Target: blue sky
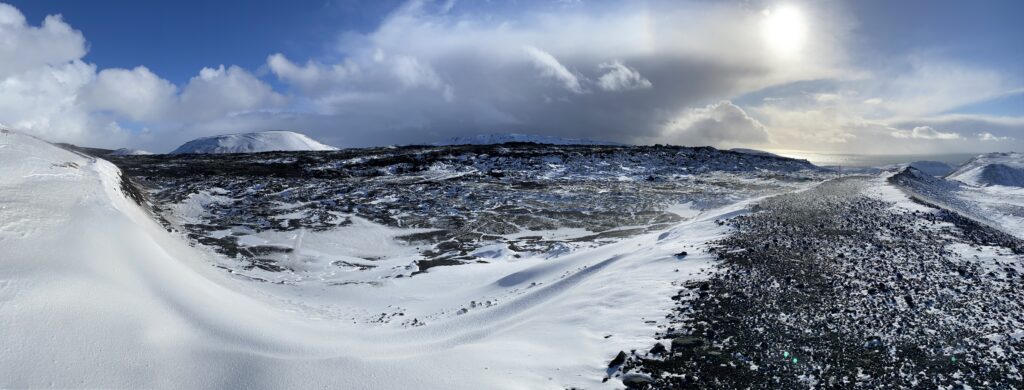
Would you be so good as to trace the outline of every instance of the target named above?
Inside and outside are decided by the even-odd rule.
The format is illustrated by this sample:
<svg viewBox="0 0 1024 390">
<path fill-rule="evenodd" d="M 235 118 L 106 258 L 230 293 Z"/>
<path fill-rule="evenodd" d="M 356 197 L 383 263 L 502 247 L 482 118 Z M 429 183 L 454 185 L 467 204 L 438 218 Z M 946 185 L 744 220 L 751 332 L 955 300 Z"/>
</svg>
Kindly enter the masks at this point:
<svg viewBox="0 0 1024 390">
<path fill-rule="evenodd" d="M 207 1 L 141 1 L 107 0 L 73 1 L 63 0 L 33 0 L 29 1 L 11 1 L 30 21 L 39 21 L 51 14 L 61 14 L 67 22 L 84 33 L 91 44 L 85 59 L 103 68 L 128 68 L 144 65 L 174 83 L 185 83 L 201 68 L 215 64 L 233 64 L 253 69 L 264 65 L 268 53 L 280 52 L 292 57 L 306 58 L 323 55 L 338 35 L 344 31 L 371 32 L 387 14 L 399 5 L 401 1 L 257 1 L 229 0 Z"/>
<path fill-rule="evenodd" d="M 1024 149 L 1024 35 L 1022 2 L 745 0 L 741 1 L 426 1 L 184 1 L 172 2 L 32 0 L 0 3 L 0 33 L 13 38 L 0 47 L 0 57 L 12 59 L 0 65 L 0 123 L 52 139 L 108 147 L 134 146 L 161 152 L 197 136 L 281 128 L 297 130 L 339 147 L 426 142 L 445 137 L 486 133 L 519 132 L 631 142 L 871 153 L 937 153 Z"/>
</svg>

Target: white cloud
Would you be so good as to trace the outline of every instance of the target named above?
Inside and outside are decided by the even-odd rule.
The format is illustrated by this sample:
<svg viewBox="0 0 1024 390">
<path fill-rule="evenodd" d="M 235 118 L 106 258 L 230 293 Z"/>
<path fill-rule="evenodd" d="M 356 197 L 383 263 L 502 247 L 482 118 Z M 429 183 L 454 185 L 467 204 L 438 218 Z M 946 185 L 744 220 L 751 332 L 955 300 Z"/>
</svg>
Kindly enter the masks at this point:
<svg viewBox="0 0 1024 390">
<path fill-rule="evenodd" d="M 905 130 L 899 130 L 893 131 L 892 135 L 897 138 L 905 138 L 931 140 L 955 140 L 963 138 L 959 134 L 950 132 L 941 132 L 929 126 L 918 126 L 909 131 Z"/>
<path fill-rule="evenodd" d="M 568 90 L 575 93 L 584 93 L 585 91 L 581 85 L 579 79 L 553 56 L 549 53 L 531 46 L 524 46 L 524 50 L 532 61 L 534 65 L 540 72 L 542 76 L 553 79 L 559 82 Z"/>
<path fill-rule="evenodd" d="M 203 68 L 198 75 L 192 78 L 184 88 L 180 96 L 180 106 L 177 111 L 179 118 L 185 118 L 195 121 L 208 120 L 235 113 L 283 106 L 286 102 L 285 97 L 273 91 L 271 87 L 246 70 L 236 66 L 225 67 L 221 65 L 217 68 Z"/>
<path fill-rule="evenodd" d="M 0 122 L 61 140 L 112 146 L 136 136 L 139 129 L 123 130 L 122 124 L 150 129 L 151 144 L 133 146 L 164 151 L 185 137 L 277 127 L 296 128 L 341 147 L 418 142 L 456 135 L 508 131 L 624 141 L 764 145 L 793 148 L 891 152 L 1021 147 L 1013 136 L 1024 130 L 1024 118 L 949 114 L 959 107 L 1019 92 L 1021 87 L 994 70 L 933 55 L 900 56 L 868 71 L 847 65 L 846 43 L 854 23 L 839 3 L 821 2 L 801 3 L 799 41 L 763 40 L 761 8 L 705 1 L 549 4 L 540 2 L 508 12 L 490 13 L 488 4 L 425 0 L 407 2 L 367 33 L 342 32 L 332 51 L 312 58 L 290 59 L 281 54 L 268 55 L 265 66 L 284 88 L 279 92 L 248 70 L 232 66 L 206 67 L 184 85 L 174 85 L 143 66 L 127 69 L 98 69 L 82 60 L 87 50 L 85 37 L 55 15 L 33 27 L 14 7 L 0 4 L 0 113 Z M 800 44 L 793 50 L 780 50 L 779 43 Z"/>
<path fill-rule="evenodd" d="M 109 138 L 111 131 L 117 132 L 117 127 L 108 122 L 93 118 L 77 99 L 78 90 L 92 82 L 95 75 L 95 67 L 79 60 L 86 52 L 85 41 L 80 32 L 74 30 L 58 16 L 49 16 L 37 27 L 29 25 L 22 14 L 12 6 L 0 2 L 0 91 L 0 121 L 13 128 L 31 132 L 40 136 L 58 140 L 79 141 L 91 140 L 99 133 Z"/>
<path fill-rule="evenodd" d="M 598 65 L 599 69 L 606 70 L 605 74 L 601 75 L 597 82 L 598 86 L 602 89 L 608 91 L 616 91 L 642 89 L 652 88 L 652 83 L 646 79 L 637 71 L 617 61 L 603 63 Z"/>
<path fill-rule="evenodd" d="M 94 76 L 95 68 L 91 65 L 76 60 L 59 65 L 44 65 L 0 79 L 0 121 L 12 128 L 30 132 L 45 138 L 61 141 L 91 141 L 99 133 L 106 135 L 109 123 L 101 123 L 90 116 L 88 111 L 82 107 L 76 98 L 79 89 L 89 84 Z"/>
<path fill-rule="evenodd" d="M 40 27 L 30 26 L 19 10 L 8 4 L 0 3 L 0 59 L 0 79 L 42 66 L 53 65 L 61 65 L 81 58 L 86 52 L 85 40 L 81 33 L 73 29 L 58 15 L 52 15 L 45 18 Z"/>
<path fill-rule="evenodd" d="M 391 65 L 393 73 L 405 88 L 413 88 L 422 86 L 434 88 L 438 88 L 442 86 L 441 80 L 437 73 L 430 66 L 420 62 L 416 58 L 409 56 L 400 56 L 393 60 Z"/>
<path fill-rule="evenodd" d="M 60 16 L 47 16 L 39 27 L 32 26 L 16 8 L 0 2 L 0 80 L 0 121 L 11 127 L 38 135 L 50 140 L 71 142 L 94 146 L 120 147 L 133 138 L 154 136 L 150 129 L 173 133 L 186 126 L 243 112 L 281 107 L 287 100 L 245 69 L 235 67 L 205 68 L 178 93 L 178 88 L 143 66 L 127 69 L 114 68 L 97 71 L 94 65 L 81 61 L 86 52 L 86 42 L 82 34 L 63 21 Z M 131 130 L 123 128 L 120 123 L 125 121 L 141 123 L 144 128 Z M 155 134 L 165 140 L 170 134 Z"/>
<path fill-rule="evenodd" d="M 88 108 L 95 110 L 109 110 L 122 117 L 137 121 L 146 121 L 161 120 L 171 114 L 170 109 L 175 103 L 177 89 L 172 83 L 159 77 L 142 65 L 131 70 L 114 68 L 101 70 L 98 74 L 95 81 L 83 88 L 80 98 Z"/>
<path fill-rule="evenodd" d="M 765 126 L 755 119 L 746 114 L 741 108 L 729 101 L 723 101 L 701 108 L 689 109 L 667 128 L 661 138 L 670 142 L 688 145 L 702 145 L 725 146 L 758 144 L 767 143 L 769 139 Z"/>
<path fill-rule="evenodd" d="M 1007 141 L 1015 139 L 1007 136 L 997 136 L 989 132 L 982 132 L 977 134 L 976 134 L 979 140 L 988 142 L 989 141 Z"/>
<path fill-rule="evenodd" d="M 308 93 L 317 93 L 329 87 L 348 80 L 356 75 L 359 70 L 358 66 L 349 61 L 338 64 L 327 66 L 311 60 L 304 65 L 297 65 L 280 53 L 269 55 L 267 62 L 269 68 L 279 79 L 298 86 Z"/>
<path fill-rule="evenodd" d="M 816 55 L 766 62 L 773 50 L 755 35 L 762 14 L 754 10 L 713 2 L 679 2 L 625 3 L 600 6 L 585 4 L 569 7 L 540 3 L 497 15 L 478 5 L 445 9 L 433 1 L 410 2 L 387 17 L 376 30 L 368 33 L 344 33 L 331 57 L 341 59 L 334 62 L 301 59 L 296 62 L 276 53 L 267 59 L 268 68 L 295 93 L 295 104 L 308 110 L 287 115 L 314 115 L 313 122 L 346 124 L 308 130 L 321 139 L 351 146 L 399 142 L 424 142 L 436 137 L 500 131 L 511 131 L 631 142 L 658 138 L 665 123 L 683 109 L 784 82 L 821 78 L 841 72 L 835 65 L 842 57 L 841 31 L 807 36 L 804 49 Z M 808 5 L 806 14 L 825 23 L 837 17 Z M 352 133 L 355 126 L 374 128 L 373 138 Z M 590 92 L 630 90 L 630 94 Z"/>
<path fill-rule="evenodd" d="M 880 100 L 884 99 L 885 105 L 874 104 L 874 112 L 893 117 L 910 117 L 936 114 L 954 109 L 969 104 L 987 100 L 1006 94 L 1008 82 L 1001 74 L 993 70 L 933 56 L 912 56 L 906 65 L 906 69 L 880 74 L 873 78 L 855 83 L 852 87 L 863 91 Z"/>
</svg>

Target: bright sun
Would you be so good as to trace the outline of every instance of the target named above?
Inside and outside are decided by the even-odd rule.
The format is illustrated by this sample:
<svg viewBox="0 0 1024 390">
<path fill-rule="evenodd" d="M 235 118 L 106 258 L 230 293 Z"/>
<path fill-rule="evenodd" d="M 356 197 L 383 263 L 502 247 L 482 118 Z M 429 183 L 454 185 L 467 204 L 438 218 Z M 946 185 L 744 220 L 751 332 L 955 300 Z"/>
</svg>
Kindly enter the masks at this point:
<svg viewBox="0 0 1024 390">
<path fill-rule="evenodd" d="M 790 58 L 798 54 L 805 44 L 807 37 L 807 25 L 803 14 L 799 8 L 789 5 L 763 11 L 764 19 L 762 23 L 762 33 L 766 44 L 771 51 L 782 58 Z"/>
</svg>

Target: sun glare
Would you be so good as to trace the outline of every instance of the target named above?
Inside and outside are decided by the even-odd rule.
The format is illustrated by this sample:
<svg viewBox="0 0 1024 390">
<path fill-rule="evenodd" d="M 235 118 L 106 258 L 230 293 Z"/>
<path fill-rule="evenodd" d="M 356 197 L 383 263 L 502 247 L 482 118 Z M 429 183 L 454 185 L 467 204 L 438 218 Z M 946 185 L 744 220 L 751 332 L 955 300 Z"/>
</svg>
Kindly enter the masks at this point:
<svg viewBox="0 0 1024 390">
<path fill-rule="evenodd" d="M 762 34 L 768 48 L 775 54 L 783 58 L 790 58 L 798 54 L 805 44 L 807 36 L 807 27 L 804 14 L 798 7 L 786 5 L 771 9 L 765 10 L 762 25 Z"/>
</svg>

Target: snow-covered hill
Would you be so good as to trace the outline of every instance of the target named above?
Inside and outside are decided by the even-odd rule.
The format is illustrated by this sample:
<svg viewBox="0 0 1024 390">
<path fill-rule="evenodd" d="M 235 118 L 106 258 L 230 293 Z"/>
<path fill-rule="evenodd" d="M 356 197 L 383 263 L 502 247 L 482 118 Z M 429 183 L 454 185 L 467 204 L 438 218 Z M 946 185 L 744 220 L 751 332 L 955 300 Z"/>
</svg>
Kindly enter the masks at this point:
<svg viewBox="0 0 1024 390">
<path fill-rule="evenodd" d="M 764 151 L 755 149 L 743 148 L 731 148 L 730 151 L 747 154 L 772 157 L 781 157 L 774 153 Z"/>
<path fill-rule="evenodd" d="M 985 186 L 996 185 L 1018 187 L 1024 187 L 1024 154 L 1013 152 L 995 153 L 984 154 L 974 157 L 947 176 L 948 179 L 955 180 L 974 186 Z"/>
<path fill-rule="evenodd" d="M 508 133 L 510 134 L 485 134 L 472 136 L 456 137 L 433 143 L 432 146 L 463 145 L 488 145 L 510 143 L 530 143 L 556 145 L 623 145 L 618 143 L 581 139 L 564 138 L 551 136 Z"/>
<path fill-rule="evenodd" d="M 372 283 L 307 286 L 267 283 L 241 278 L 216 266 L 221 255 L 167 230 L 130 196 L 133 187 L 115 166 L 101 159 L 63 149 L 31 137 L 6 131 L 0 136 L 0 335 L 0 388 L 466 388 L 518 389 L 525 388 L 621 388 L 621 381 L 603 382 L 610 353 L 652 341 L 658 319 L 677 302 L 670 299 L 682 281 L 705 277 L 714 256 L 704 249 L 707 242 L 721 237 L 727 230 L 715 220 L 744 210 L 743 203 L 708 211 L 659 232 L 644 233 L 619 242 L 563 256 L 556 263 L 543 256 L 494 256 L 487 261 L 401 279 L 381 279 Z M 358 228 L 328 232 L 345 242 L 371 239 L 361 245 L 401 253 L 409 249 L 388 239 L 398 230 L 375 225 L 373 231 Z M 296 255 L 341 249 L 334 242 L 293 230 L 291 244 Z M 334 263 L 310 264 L 305 272 L 348 273 L 353 271 Z M 673 255 L 685 249 L 693 252 L 683 262 Z M 359 260 L 376 267 L 375 259 Z"/>
<path fill-rule="evenodd" d="M 173 154 L 214 154 L 237 153 L 253 153 L 275 151 L 324 151 L 337 150 L 337 148 L 318 142 L 302 134 L 290 131 L 263 131 L 258 132 L 222 135 L 200 138 L 187 142 L 170 153 Z"/>
<path fill-rule="evenodd" d="M 127 156 L 148 155 L 152 155 L 153 153 L 144 150 L 125 148 L 114 150 L 114 151 L 109 154 L 112 156 Z"/>
<path fill-rule="evenodd" d="M 953 167 L 946 163 L 938 161 L 932 161 L 923 160 L 907 163 L 887 165 L 877 168 L 882 171 L 899 172 L 904 170 L 909 167 L 929 175 L 940 177 L 945 176 L 953 171 Z"/>
</svg>

